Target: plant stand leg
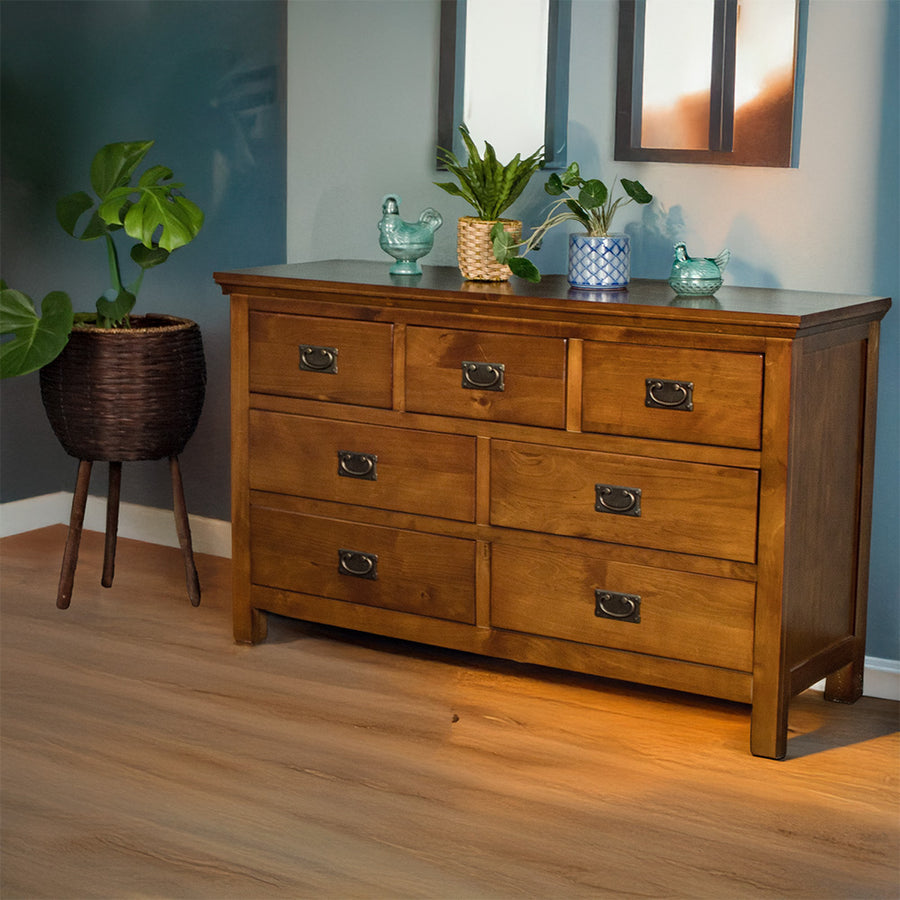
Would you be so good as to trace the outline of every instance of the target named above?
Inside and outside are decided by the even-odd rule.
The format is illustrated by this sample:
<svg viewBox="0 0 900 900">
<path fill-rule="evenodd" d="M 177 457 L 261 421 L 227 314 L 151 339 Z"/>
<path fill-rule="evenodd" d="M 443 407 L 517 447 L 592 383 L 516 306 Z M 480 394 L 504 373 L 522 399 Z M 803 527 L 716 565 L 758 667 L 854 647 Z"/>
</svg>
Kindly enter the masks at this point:
<svg viewBox="0 0 900 900">
<path fill-rule="evenodd" d="M 93 462 L 82 459 L 79 464 L 75 491 L 72 504 L 70 519 L 60 577 L 56 604 L 59 609 L 65 609 L 69 606 L 73 590 L 75 571 L 77 563 L 86 504 Z"/>
<path fill-rule="evenodd" d="M 101 580 L 102 586 L 108 588 L 112 586 L 114 577 L 118 522 L 120 498 L 122 463 L 110 461 L 109 466 L 109 477 L 103 570 Z"/>
<path fill-rule="evenodd" d="M 196 607 L 200 604 L 201 595 L 199 579 L 193 557 L 192 542 L 187 510 L 185 502 L 179 462 L 177 455 L 169 458 L 173 492 L 173 503 L 176 528 L 184 560 L 187 587 L 188 595 L 192 605 Z"/>
</svg>

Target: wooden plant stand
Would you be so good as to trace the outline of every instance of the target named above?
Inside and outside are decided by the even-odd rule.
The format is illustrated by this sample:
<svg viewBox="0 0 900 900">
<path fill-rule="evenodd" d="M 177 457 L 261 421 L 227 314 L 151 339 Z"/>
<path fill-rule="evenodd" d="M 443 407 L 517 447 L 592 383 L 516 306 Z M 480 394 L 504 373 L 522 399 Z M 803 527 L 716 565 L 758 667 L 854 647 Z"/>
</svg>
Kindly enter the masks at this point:
<svg viewBox="0 0 900 900">
<path fill-rule="evenodd" d="M 65 549 L 63 557 L 56 604 L 59 609 L 68 609 L 72 595 L 93 461 L 81 459 L 79 464 Z M 178 455 L 169 456 L 173 495 L 173 504 L 177 533 L 184 561 L 188 596 L 193 606 L 198 606 L 201 598 L 199 579 L 193 556 L 191 534 L 185 501 Z M 111 587 L 114 576 L 122 466 L 122 461 L 110 461 L 107 506 L 104 559 L 101 583 L 103 587 Z"/>
</svg>

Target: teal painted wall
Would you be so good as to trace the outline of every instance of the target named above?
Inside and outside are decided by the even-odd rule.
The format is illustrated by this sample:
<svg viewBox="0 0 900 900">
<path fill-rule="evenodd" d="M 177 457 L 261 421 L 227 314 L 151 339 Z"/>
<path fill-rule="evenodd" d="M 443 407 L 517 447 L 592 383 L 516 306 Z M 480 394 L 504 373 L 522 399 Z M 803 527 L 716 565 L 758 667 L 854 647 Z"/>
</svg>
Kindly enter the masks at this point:
<svg viewBox="0 0 900 900">
<path fill-rule="evenodd" d="M 799 168 L 779 170 L 701 165 L 617 163 L 613 159 L 617 10 L 616 0 L 573 0 L 569 110 L 569 154 L 590 174 L 638 178 L 659 198 L 644 214 L 630 206 L 616 223 L 633 235 L 635 276 L 666 277 L 675 238 L 685 238 L 692 252 L 710 256 L 726 245 L 734 252 L 727 276 L 729 283 L 892 296 L 896 304 L 883 322 L 870 590 L 868 654 L 900 660 L 900 437 L 900 374 L 900 308 L 900 197 L 898 193 L 898 1 L 894 0 L 810 0 Z M 468 212 L 466 205 L 434 188 L 433 147 L 437 105 L 438 0 L 291 0 L 288 11 L 288 258 L 294 262 L 340 254 L 383 261 L 375 227 L 383 194 L 397 191 L 403 198 L 402 213 L 413 219 L 424 206 L 435 206 L 445 218 L 426 264 L 455 265 L 455 217 Z M 538 258 L 542 272 L 561 272 L 566 264 L 563 229 L 547 238 Z M 511 212 L 534 224 L 546 201 L 537 178 Z M 504 73 L 506 90 L 516 90 L 514 73 Z M 304 89 L 313 79 L 320 89 L 314 93 Z"/>
<path fill-rule="evenodd" d="M 108 285 L 104 245 L 100 242 L 80 243 L 64 233 L 55 221 L 55 200 L 63 194 L 89 187 L 88 172 L 93 153 L 104 143 L 119 140 L 156 139 L 146 162 L 168 164 L 207 217 L 195 243 L 176 253 L 164 267 L 147 272 L 137 309 L 185 315 L 201 324 L 209 374 L 207 399 L 198 429 L 181 459 L 190 512 L 220 519 L 229 519 L 228 304 L 212 278 L 212 271 L 285 261 L 285 4 L 280 0 L 125 0 L 42 2 L 5 1 L 0 6 L 2 181 L 2 238 L 0 272 L 5 280 L 38 300 L 52 289 L 67 290 L 78 309 L 88 309 Z M 77 464 L 60 449 L 43 415 L 36 375 L 1 383 L 0 501 L 5 502 L 73 488 Z M 171 491 L 165 464 L 128 463 L 123 474 L 123 500 L 161 508 L 171 507 Z M 105 474 L 98 466 L 93 493 L 105 494 Z"/>
</svg>

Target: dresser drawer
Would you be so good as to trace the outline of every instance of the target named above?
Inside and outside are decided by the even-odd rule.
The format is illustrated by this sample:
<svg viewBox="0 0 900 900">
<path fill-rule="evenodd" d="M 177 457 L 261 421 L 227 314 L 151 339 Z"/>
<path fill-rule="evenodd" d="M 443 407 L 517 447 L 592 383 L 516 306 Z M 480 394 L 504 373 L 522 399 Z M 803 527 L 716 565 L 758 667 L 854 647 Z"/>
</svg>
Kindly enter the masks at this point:
<svg viewBox="0 0 900 900">
<path fill-rule="evenodd" d="M 755 561 L 758 482 L 757 470 L 626 456 L 504 441 L 491 441 L 491 524 L 502 526 L 749 562 Z"/>
<path fill-rule="evenodd" d="M 251 507 L 250 524 L 251 581 L 255 584 L 338 600 L 466 623 L 474 623 L 475 542 L 465 540 L 297 514 L 267 507 Z"/>
<path fill-rule="evenodd" d="M 475 438 L 312 418 L 259 410 L 250 410 L 250 487 L 254 489 L 473 522 L 475 513 Z"/>
<path fill-rule="evenodd" d="M 760 447 L 763 358 L 758 354 L 594 342 L 584 343 L 582 429 L 589 431 L 755 449 Z"/>
<path fill-rule="evenodd" d="M 505 544 L 495 544 L 492 553 L 492 588 L 491 623 L 493 627 L 750 672 L 752 667 L 755 584 L 741 581 L 622 563 L 586 554 L 524 550 Z"/>
<path fill-rule="evenodd" d="M 406 407 L 411 411 L 557 428 L 565 428 L 566 364 L 566 341 L 561 339 L 419 327 L 410 327 L 407 332 L 406 373 Z"/>
<path fill-rule="evenodd" d="M 249 334 L 250 352 L 250 391 L 375 407 L 390 408 L 392 404 L 392 328 L 390 324 L 253 312 L 250 316 Z"/>
</svg>

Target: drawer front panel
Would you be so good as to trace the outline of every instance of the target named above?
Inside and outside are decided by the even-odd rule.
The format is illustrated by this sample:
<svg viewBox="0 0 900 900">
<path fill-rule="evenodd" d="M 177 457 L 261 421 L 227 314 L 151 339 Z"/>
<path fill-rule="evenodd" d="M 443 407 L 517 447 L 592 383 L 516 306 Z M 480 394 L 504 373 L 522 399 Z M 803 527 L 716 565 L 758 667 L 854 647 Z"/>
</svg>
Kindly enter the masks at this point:
<svg viewBox="0 0 900 900">
<path fill-rule="evenodd" d="M 748 562 L 755 562 L 758 480 L 758 471 L 498 441 L 491 442 L 491 523 L 496 525 Z"/>
<path fill-rule="evenodd" d="M 492 586 L 491 623 L 494 627 L 751 672 L 755 589 L 754 584 L 728 579 L 628 564 L 588 555 L 527 550 L 495 543 L 492 552 Z M 616 600 L 615 594 L 628 598 L 628 603 Z M 636 607 L 637 615 L 627 616 Z"/>
<path fill-rule="evenodd" d="M 451 435 L 326 420 L 258 410 L 250 410 L 250 486 L 254 489 L 473 522 L 475 514 L 475 437 Z"/>
<path fill-rule="evenodd" d="M 582 428 L 589 431 L 754 449 L 760 448 L 763 357 L 757 354 L 699 350 L 669 347 L 646 347 L 598 342 L 585 342 L 583 357 L 583 395 Z"/>
<path fill-rule="evenodd" d="M 253 312 L 250 317 L 250 391 L 383 408 L 392 406 L 392 328 L 390 324 Z"/>
<path fill-rule="evenodd" d="M 371 606 L 468 623 L 474 623 L 475 542 L 465 540 L 302 515 L 270 508 L 251 507 L 251 581 L 256 584 Z"/>
<path fill-rule="evenodd" d="M 566 362 L 566 342 L 561 339 L 417 327 L 410 327 L 407 332 L 406 377 L 406 407 L 411 411 L 557 428 L 565 428 Z"/>
</svg>

